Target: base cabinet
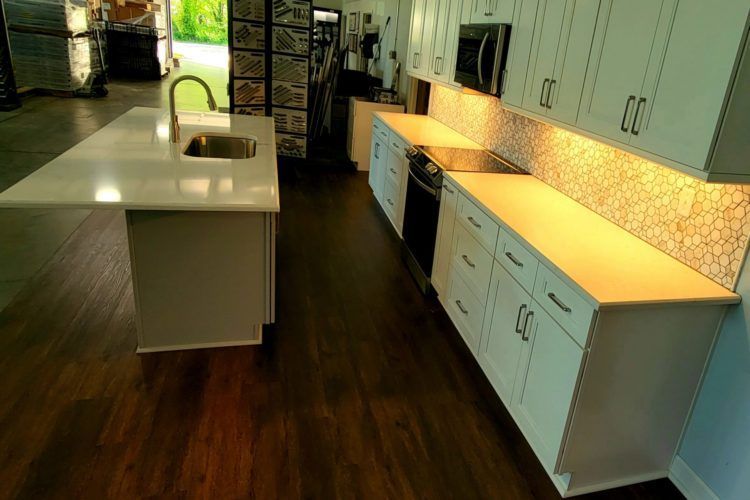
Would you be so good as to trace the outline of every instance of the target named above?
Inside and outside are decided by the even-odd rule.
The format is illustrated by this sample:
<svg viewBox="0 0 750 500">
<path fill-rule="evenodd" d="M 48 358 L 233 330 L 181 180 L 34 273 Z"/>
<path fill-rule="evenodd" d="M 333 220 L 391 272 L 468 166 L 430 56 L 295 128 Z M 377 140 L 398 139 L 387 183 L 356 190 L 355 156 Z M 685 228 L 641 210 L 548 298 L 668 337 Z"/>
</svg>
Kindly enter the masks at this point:
<svg viewBox="0 0 750 500">
<path fill-rule="evenodd" d="M 453 239 L 453 234 L 456 217 L 458 194 L 457 188 L 448 181 L 444 181 L 441 192 L 441 201 L 434 259 L 432 273 L 432 283 L 433 287 L 440 296 L 444 293 L 448 278 L 450 268 L 451 254 L 451 246 Z"/>
<path fill-rule="evenodd" d="M 458 194 L 441 199 L 441 216 L 433 274 L 437 278 L 439 299 L 490 382 L 516 422 L 562 496 L 571 496 L 666 477 L 725 306 L 721 304 L 669 303 L 634 303 L 602 308 L 581 287 L 560 272 L 488 210 L 472 201 L 461 185 L 446 184 Z M 487 252 L 494 245 L 488 296 L 478 296 L 485 289 L 467 269 L 483 269 L 476 249 Z M 483 229 L 464 223 L 467 214 Z M 451 258 L 443 260 L 442 253 L 448 247 Z M 494 237 L 482 233 L 487 228 Z"/>
<path fill-rule="evenodd" d="M 400 237 L 403 226 L 408 170 L 408 160 L 406 156 L 406 151 L 411 145 L 379 119 L 373 118 L 372 150 L 370 164 L 369 183 L 375 197 Z"/>
</svg>

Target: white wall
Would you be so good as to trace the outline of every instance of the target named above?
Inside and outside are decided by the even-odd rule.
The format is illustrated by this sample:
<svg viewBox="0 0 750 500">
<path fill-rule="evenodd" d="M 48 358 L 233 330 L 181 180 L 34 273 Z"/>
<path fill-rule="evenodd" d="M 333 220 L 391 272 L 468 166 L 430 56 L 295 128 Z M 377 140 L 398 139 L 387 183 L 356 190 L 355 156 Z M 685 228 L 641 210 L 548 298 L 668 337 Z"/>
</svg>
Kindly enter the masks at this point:
<svg viewBox="0 0 750 500">
<path fill-rule="evenodd" d="M 721 500 L 747 500 L 750 496 L 750 263 L 746 261 L 737 290 L 743 297 L 743 304 L 733 308 L 728 315 L 722 328 L 691 418 L 688 424 L 678 455 Z"/>
<path fill-rule="evenodd" d="M 372 23 L 380 26 L 380 38 L 385 34 L 381 47 L 380 56 L 373 66 L 371 75 L 383 78 L 383 85 L 389 88 L 393 75 L 394 61 L 389 59 L 389 52 L 395 49 L 397 59 L 401 64 L 402 68 L 400 82 L 400 93 L 403 102 L 408 91 L 409 78 L 406 76 L 405 69 L 412 4 L 412 0 L 344 0 L 343 11 L 344 18 L 348 20 L 348 13 L 359 12 L 361 24 L 361 13 L 373 13 Z M 357 65 L 356 56 L 349 55 L 350 68 L 355 69 Z M 389 16 L 391 20 L 387 28 L 384 27 Z"/>
</svg>

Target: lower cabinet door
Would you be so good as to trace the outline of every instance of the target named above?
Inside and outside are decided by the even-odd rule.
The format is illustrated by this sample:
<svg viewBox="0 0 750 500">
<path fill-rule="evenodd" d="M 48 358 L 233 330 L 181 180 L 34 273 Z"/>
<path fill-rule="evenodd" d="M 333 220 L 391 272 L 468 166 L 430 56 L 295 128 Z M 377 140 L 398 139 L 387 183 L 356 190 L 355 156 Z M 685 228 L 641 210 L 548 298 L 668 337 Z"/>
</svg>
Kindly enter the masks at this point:
<svg viewBox="0 0 750 500">
<path fill-rule="evenodd" d="M 522 339 L 523 327 L 531 306 L 531 297 L 502 266 L 496 263 L 494 266 L 488 302 L 487 314 L 492 316 L 485 319 L 482 337 L 482 343 L 478 357 L 480 365 L 496 391 L 506 405 L 510 407 L 518 368 L 524 342 Z"/>
<path fill-rule="evenodd" d="M 562 449 L 563 442 L 577 387 L 585 355 L 583 350 L 534 300 L 531 306 L 530 319 L 523 337 L 521 360 L 511 411 L 517 423 L 545 468 L 551 473 L 557 473 L 556 468 Z"/>
<path fill-rule="evenodd" d="M 451 259 L 451 252 L 458 196 L 457 188 L 448 182 L 444 180 L 441 196 L 439 219 L 431 281 L 434 288 L 440 297 L 444 294 L 445 288 L 447 282 Z"/>
<path fill-rule="evenodd" d="M 387 153 L 387 148 L 379 138 L 373 135 L 372 144 L 370 166 L 369 176 L 368 180 L 377 200 L 382 200 L 384 187 L 385 175 L 384 167 L 385 168 Z"/>
<path fill-rule="evenodd" d="M 475 297 L 466 284 L 462 275 L 457 269 L 452 266 L 447 287 L 447 296 L 444 303 L 447 311 L 472 353 L 476 356 L 479 346 L 485 309 L 482 303 Z"/>
</svg>

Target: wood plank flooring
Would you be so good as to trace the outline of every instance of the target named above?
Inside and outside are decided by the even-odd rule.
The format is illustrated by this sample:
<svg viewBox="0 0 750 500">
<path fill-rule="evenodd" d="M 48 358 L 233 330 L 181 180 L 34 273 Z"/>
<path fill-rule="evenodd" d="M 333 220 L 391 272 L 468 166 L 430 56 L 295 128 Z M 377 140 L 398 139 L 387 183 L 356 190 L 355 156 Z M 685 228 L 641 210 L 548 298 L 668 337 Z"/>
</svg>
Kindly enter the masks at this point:
<svg viewBox="0 0 750 500">
<path fill-rule="evenodd" d="M 400 260 L 398 241 L 368 190 L 366 175 L 332 169 L 289 168 L 282 170 L 282 213 L 278 249 L 278 324 L 266 332 L 264 346 L 138 355 L 123 212 L 94 212 L 0 315 L 0 498 L 75 498 L 436 499 L 555 499 L 559 496 L 435 299 L 421 297 Z M 682 498 L 666 479 L 599 494 L 589 498 L 642 499 Z"/>
</svg>

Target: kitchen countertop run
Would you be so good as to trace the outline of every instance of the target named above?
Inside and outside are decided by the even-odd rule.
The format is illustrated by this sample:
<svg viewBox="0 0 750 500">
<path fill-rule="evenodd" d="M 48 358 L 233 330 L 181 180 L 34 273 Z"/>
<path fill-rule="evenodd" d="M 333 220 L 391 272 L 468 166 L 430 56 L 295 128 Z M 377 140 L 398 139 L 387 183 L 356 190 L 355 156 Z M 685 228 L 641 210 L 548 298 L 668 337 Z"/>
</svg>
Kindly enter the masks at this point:
<svg viewBox="0 0 750 500">
<path fill-rule="evenodd" d="M 273 118 L 238 115 L 178 111 L 182 142 L 178 145 L 169 143 L 169 113 L 166 109 L 135 107 L 19 182 L 0 194 L 0 207 L 114 208 L 140 210 L 279 212 L 280 207 Z M 255 158 L 247 159 L 217 159 L 192 157 L 181 154 L 187 142 L 198 132 L 244 135 L 257 138 Z"/>
<path fill-rule="evenodd" d="M 499 224 L 528 244 L 545 265 L 555 267 L 585 292 L 602 308 L 654 303 L 740 303 L 739 296 L 635 236 L 532 176 L 525 176 L 483 173 L 448 172 L 447 175 L 467 197 L 486 208 Z"/>
<path fill-rule="evenodd" d="M 425 115 L 383 112 L 376 112 L 375 115 L 404 140 L 412 145 L 431 146 L 437 146 L 472 149 L 484 149 L 483 147 L 435 119 Z"/>
</svg>

